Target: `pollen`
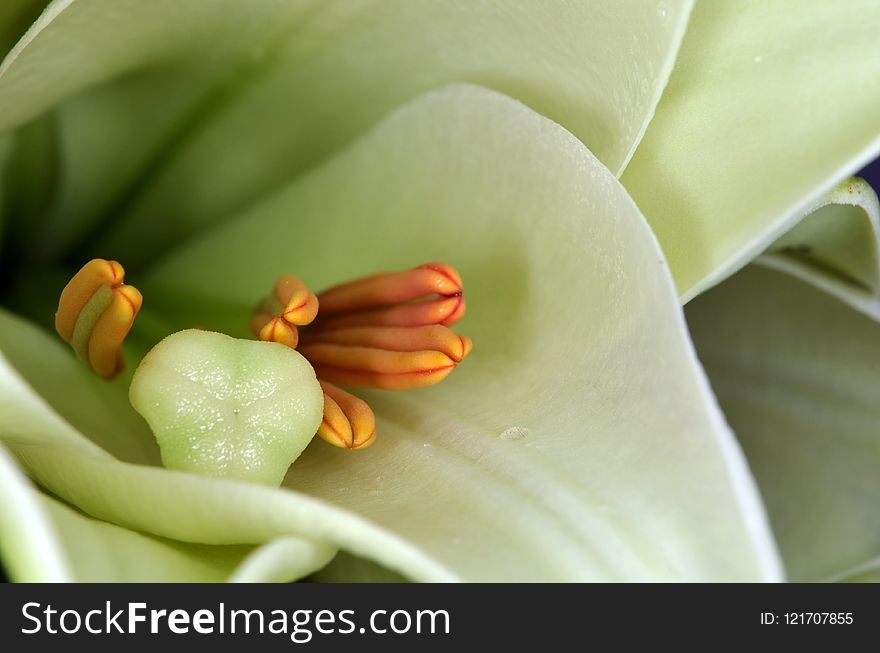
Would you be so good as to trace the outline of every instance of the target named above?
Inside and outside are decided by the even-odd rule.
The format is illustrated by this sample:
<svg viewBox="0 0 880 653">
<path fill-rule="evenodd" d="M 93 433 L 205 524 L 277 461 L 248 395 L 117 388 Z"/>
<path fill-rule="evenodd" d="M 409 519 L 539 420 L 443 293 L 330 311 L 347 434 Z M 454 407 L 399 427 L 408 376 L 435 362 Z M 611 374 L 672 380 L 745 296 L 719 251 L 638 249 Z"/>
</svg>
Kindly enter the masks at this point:
<svg viewBox="0 0 880 653">
<path fill-rule="evenodd" d="M 276 284 L 273 295 L 259 305 L 251 321 L 251 330 L 259 339 L 280 342 L 297 349 L 314 367 L 325 393 L 325 412 L 319 435 L 330 444 L 351 449 L 365 448 L 375 440 L 375 416 L 366 402 L 337 386 L 402 390 L 432 385 L 448 377 L 472 350 L 473 342 L 449 328 L 462 318 L 466 308 L 461 275 L 452 267 L 442 263 L 428 263 L 406 271 L 375 274 L 331 288 L 315 296 L 296 277 L 284 276 Z"/>
<path fill-rule="evenodd" d="M 124 269 L 118 262 L 94 258 L 81 268 L 68 283 L 62 291 L 55 319 L 55 327 L 60 336 L 72 346 L 78 358 L 86 362 L 97 375 L 110 380 L 123 369 L 124 363 L 121 351 L 122 345 L 142 304 L 142 296 L 136 288 L 123 283 Z"/>
</svg>

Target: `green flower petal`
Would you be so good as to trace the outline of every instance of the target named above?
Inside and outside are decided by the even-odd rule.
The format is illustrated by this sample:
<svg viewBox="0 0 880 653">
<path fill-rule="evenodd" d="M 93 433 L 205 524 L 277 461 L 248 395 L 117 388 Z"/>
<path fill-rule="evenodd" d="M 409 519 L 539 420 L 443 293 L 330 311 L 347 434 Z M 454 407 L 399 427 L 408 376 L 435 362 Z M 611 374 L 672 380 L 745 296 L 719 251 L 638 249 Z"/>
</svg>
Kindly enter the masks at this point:
<svg viewBox="0 0 880 653">
<path fill-rule="evenodd" d="M 805 219 L 776 242 L 758 261 L 763 265 L 787 272 L 822 289 L 868 315 L 880 320 L 880 223 L 880 206 L 876 193 L 863 179 L 852 179 L 843 183 L 822 199 Z"/>
<path fill-rule="evenodd" d="M 687 315 L 694 341 L 726 415 L 739 438 L 760 486 L 791 580 L 841 578 L 880 555 L 880 524 L 876 516 L 880 500 L 880 439 L 877 426 L 880 420 L 877 390 L 880 385 L 880 324 L 831 296 L 788 275 L 758 266 L 751 266 L 688 306 Z"/>
<path fill-rule="evenodd" d="M 839 3 L 814 0 L 795 3 L 756 1 L 748 2 L 704 2 L 695 10 L 674 72 L 651 126 L 622 180 L 650 222 L 668 258 L 680 293 L 685 301 L 743 266 L 785 232 L 819 197 L 874 156 L 880 146 L 880 57 L 876 56 L 880 4 L 867 0 Z"/>
<path fill-rule="evenodd" d="M 0 58 L 6 55 L 10 49 L 20 38 L 46 5 L 48 0 L 4 0 L 0 5 Z"/>
<path fill-rule="evenodd" d="M 312 572 L 318 571 L 332 561 L 337 552 L 336 548 L 322 541 L 292 537 L 280 537 L 255 549 L 248 557 L 243 560 L 229 578 L 229 582 L 287 582 L 304 578 Z"/>
<path fill-rule="evenodd" d="M 244 332 L 248 310 L 282 272 L 295 273 L 317 288 L 375 270 L 399 268 L 428 260 L 447 260 L 463 271 L 470 301 L 462 332 L 474 337 L 475 351 L 452 377 L 438 386 L 414 392 L 368 396 L 377 411 L 379 438 L 372 448 L 349 456 L 316 442 L 294 463 L 287 485 L 351 509 L 400 536 L 464 578 L 623 579 L 778 578 L 776 560 L 747 471 L 693 358 L 663 259 L 642 217 L 611 174 L 570 134 L 507 98 L 475 87 L 456 87 L 427 96 L 398 112 L 357 145 L 253 212 L 213 231 L 158 269 L 143 286 L 154 307 L 185 322 L 198 318 L 196 297 L 240 306 L 221 327 Z M 377 561 L 376 553 L 361 549 L 360 554 Z M 399 572 L 401 565 L 381 560 Z"/>
<path fill-rule="evenodd" d="M 344 542 L 350 549 L 406 571 L 413 577 L 428 580 L 450 580 L 452 574 L 399 540 L 351 515 L 299 494 L 242 483 L 222 482 L 208 478 L 119 462 L 85 438 L 51 409 L 0 355 L 0 438 L 44 487 L 101 520 L 175 540 L 217 545 L 270 543 L 266 551 L 257 550 L 256 558 L 248 559 L 233 579 L 273 579 L 288 574 L 293 564 L 301 576 L 323 566 L 334 549 L 326 540 Z M 5 515 L 11 515 L 36 530 L 35 540 L 51 527 L 41 527 L 41 514 L 26 506 L 24 512 L 8 511 L 5 505 L 18 506 L 16 492 L 2 493 L 4 519 L 0 524 L 0 549 L 17 555 L 23 529 L 8 528 Z M 94 391 L 87 386 L 72 385 L 65 390 L 69 396 L 93 402 Z M 306 540 L 304 544 L 285 544 L 291 535 Z M 289 560 L 284 551 L 293 549 L 302 557 Z M 35 548 L 39 559 L 45 556 L 43 548 Z M 271 544 L 277 537 L 285 537 L 281 543 Z M 70 403 L 60 404 L 69 411 Z"/>
<path fill-rule="evenodd" d="M 110 524 L 87 517 L 53 499 L 41 497 L 43 505 L 57 535 L 58 540 L 64 543 L 66 559 L 69 565 L 71 576 L 69 580 L 85 582 L 165 582 L 224 581 L 246 553 L 249 547 L 214 547 L 202 545 L 190 545 L 159 540 Z M 30 580 L 26 577 L 17 580 Z"/>
<path fill-rule="evenodd" d="M 2 504 L 0 511 L 0 551 L 5 571 L 12 580 L 27 580 L 35 582 L 46 582 L 69 581 L 73 576 L 59 540 L 37 491 L 33 489 L 29 481 L 16 466 L 4 447 L 0 444 L 0 500 Z M 5 394 L 8 386 L 4 379 L 1 386 Z"/>
<path fill-rule="evenodd" d="M 831 579 L 836 582 L 865 583 L 876 583 L 880 582 L 880 559 L 876 559 L 857 568 L 849 571 L 842 575 Z"/>
<path fill-rule="evenodd" d="M 569 128 L 613 171 L 622 168 L 643 133 L 669 75 L 693 3 L 689 0 L 667 0 L 655 6 L 636 0 L 611 3 L 600 9 L 588 3 L 558 4 L 551 12 L 541 1 L 436 3 L 432 0 L 388 0 L 356 3 L 168 0 L 145 3 L 138 0 L 116 0 L 113 13 L 97 0 L 56 0 L 0 67 L 0 129 L 20 124 L 79 92 L 129 73 L 141 73 L 65 112 L 62 120 L 65 160 L 72 175 L 56 205 L 53 228 L 96 219 L 121 222 L 101 243 L 127 254 L 130 264 L 148 260 L 155 248 L 245 205 L 346 144 L 396 106 L 425 91 L 456 81 L 479 83 L 507 93 Z M 110 115 L 110 139 L 98 118 Z M 65 244 L 58 241 L 44 244 L 51 252 Z M 75 235 L 63 226 L 62 239 Z"/>
<path fill-rule="evenodd" d="M 19 317 L 0 309 L 0 350 L 17 372 L 25 378 L 39 397 L 50 405 L 73 429 L 60 424 L 49 427 L 44 424 L 34 425 L 34 431 L 58 433 L 58 441 L 67 444 L 79 442 L 74 430 L 87 434 L 96 447 L 91 448 L 98 451 L 105 450 L 114 456 L 125 461 L 158 464 L 160 459 L 156 441 L 150 429 L 129 403 L 127 378 L 117 383 L 109 383 L 91 373 L 89 369 L 74 357 L 71 349 L 55 334 L 49 334 Z M 10 416 L 19 410 L 16 401 L 36 402 L 18 392 L 0 398 L 0 409 L 9 411 Z M 25 432 L 29 425 L 22 423 L 19 432 Z M 129 368 L 134 357 L 129 355 Z"/>
<path fill-rule="evenodd" d="M 294 580 L 324 566 L 336 551 L 325 544 L 290 538 L 278 539 L 260 547 L 195 545 L 154 538 L 90 518 L 35 490 L 17 468 L 5 449 L 0 445 L 0 487 L 3 493 L 4 509 L 0 514 L 0 549 L 6 569 L 13 580 L 20 582 L 172 582 L 231 580 L 257 582 Z"/>
</svg>

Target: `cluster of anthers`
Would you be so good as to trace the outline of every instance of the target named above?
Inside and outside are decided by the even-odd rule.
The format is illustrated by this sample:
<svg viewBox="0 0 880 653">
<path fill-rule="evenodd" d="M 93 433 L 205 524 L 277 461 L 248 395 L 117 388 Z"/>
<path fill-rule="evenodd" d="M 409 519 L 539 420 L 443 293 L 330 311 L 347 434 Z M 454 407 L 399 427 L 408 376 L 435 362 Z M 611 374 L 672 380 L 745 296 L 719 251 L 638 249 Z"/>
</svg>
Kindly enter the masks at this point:
<svg viewBox="0 0 880 653">
<path fill-rule="evenodd" d="M 352 449 L 368 447 L 376 438 L 375 417 L 368 404 L 338 386 L 400 390 L 431 385 L 444 379 L 471 351 L 472 341 L 448 328 L 464 316 L 465 306 L 461 277 L 455 269 L 442 263 L 430 263 L 402 272 L 377 274 L 334 287 L 318 295 L 313 294 L 297 277 L 285 275 L 276 282 L 273 294 L 259 305 L 251 321 L 251 329 L 261 340 L 278 342 L 298 350 L 314 367 L 324 393 L 324 417 L 317 434 L 332 445 Z"/>
<path fill-rule="evenodd" d="M 449 329 L 464 315 L 465 307 L 461 277 L 453 267 L 440 263 L 429 263 L 406 271 L 377 274 L 334 287 L 316 296 L 301 280 L 286 274 L 276 282 L 273 294 L 259 305 L 250 322 L 251 330 L 260 340 L 277 342 L 297 350 L 313 365 L 324 393 L 324 416 L 317 435 L 335 446 L 357 450 L 369 446 L 376 437 L 375 415 L 367 403 L 338 386 L 400 390 L 431 385 L 444 379 L 470 352 L 473 342 Z M 62 292 L 55 321 L 57 331 L 97 375 L 111 380 L 123 367 L 121 348 L 142 304 L 141 294 L 132 286 L 123 283 L 124 269 L 118 262 L 94 258 L 73 277 Z"/>
</svg>

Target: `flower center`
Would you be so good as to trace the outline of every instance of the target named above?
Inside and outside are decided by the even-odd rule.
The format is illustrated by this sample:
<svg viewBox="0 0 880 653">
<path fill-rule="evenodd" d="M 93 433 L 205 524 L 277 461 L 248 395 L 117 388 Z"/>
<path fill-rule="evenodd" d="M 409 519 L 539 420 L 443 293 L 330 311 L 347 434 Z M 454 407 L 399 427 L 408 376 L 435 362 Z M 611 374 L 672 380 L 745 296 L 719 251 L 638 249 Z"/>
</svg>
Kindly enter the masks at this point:
<svg viewBox="0 0 880 653">
<path fill-rule="evenodd" d="M 433 262 L 406 271 L 377 274 L 336 286 L 317 296 L 297 277 L 284 274 L 275 284 L 272 295 L 259 304 L 250 321 L 250 329 L 260 340 L 280 343 L 298 351 L 312 364 L 324 394 L 324 414 L 317 435 L 339 448 L 360 449 L 369 446 L 376 438 L 375 414 L 366 402 L 338 386 L 400 390 L 428 386 L 445 379 L 472 349 L 472 340 L 449 329 L 465 314 L 462 278 L 452 266 Z M 118 262 L 94 258 L 73 277 L 62 292 L 56 315 L 56 330 L 96 374 L 111 380 L 123 367 L 121 347 L 142 304 L 141 294 L 132 286 L 123 283 L 124 270 Z"/>
<path fill-rule="evenodd" d="M 439 263 L 430 263 L 402 272 L 376 274 L 334 287 L 316 296 L 297 278 L 284 275 L 276 284 L 273 295 L 258 306 L 251 321 L 251 329 L 260 339 L 278 342 L 297 349 L 313 365 L 325 394 L 325 415 L 317 435 L 336 446 L 357 449 L 369 446 L 375 438 L 375 417 L 368 404 L 336 385 L 400 390 L 431 385 L 447 377 L 472 349 L 472 341 L 448 328 L 464 316 L 465 306 L 461 277 L 453 267 Z"/>
</svg>

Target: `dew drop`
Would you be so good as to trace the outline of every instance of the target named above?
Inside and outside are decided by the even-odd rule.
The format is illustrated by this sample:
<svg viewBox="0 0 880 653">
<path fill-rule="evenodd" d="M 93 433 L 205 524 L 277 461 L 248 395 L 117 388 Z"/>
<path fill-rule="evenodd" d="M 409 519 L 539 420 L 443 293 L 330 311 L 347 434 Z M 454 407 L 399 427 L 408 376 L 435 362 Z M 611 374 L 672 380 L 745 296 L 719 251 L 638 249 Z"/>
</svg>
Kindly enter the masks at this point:
<svg viewBox="0 0 880 653">
<path fill-rule="evenodd" d="M 503 440 L 514 441 L 526 438 L 530 432 L 527 428 L 517 426 L 513 426 L 506 429 L 500 433 L 499 438 Z"/>
<path fill-rule="evenodd" d="M 658 6 L 658 12 L 662 21 L 666 21 L 668 14 L 668 8 L 666 4 L 661 2 Z"/>
<path fill-rule="evenodd" d="M 754 63 L 758 64 L 762 62 L 763 60 L 762 56 L 758 55 L 753 58 Z"/>
</svg>

